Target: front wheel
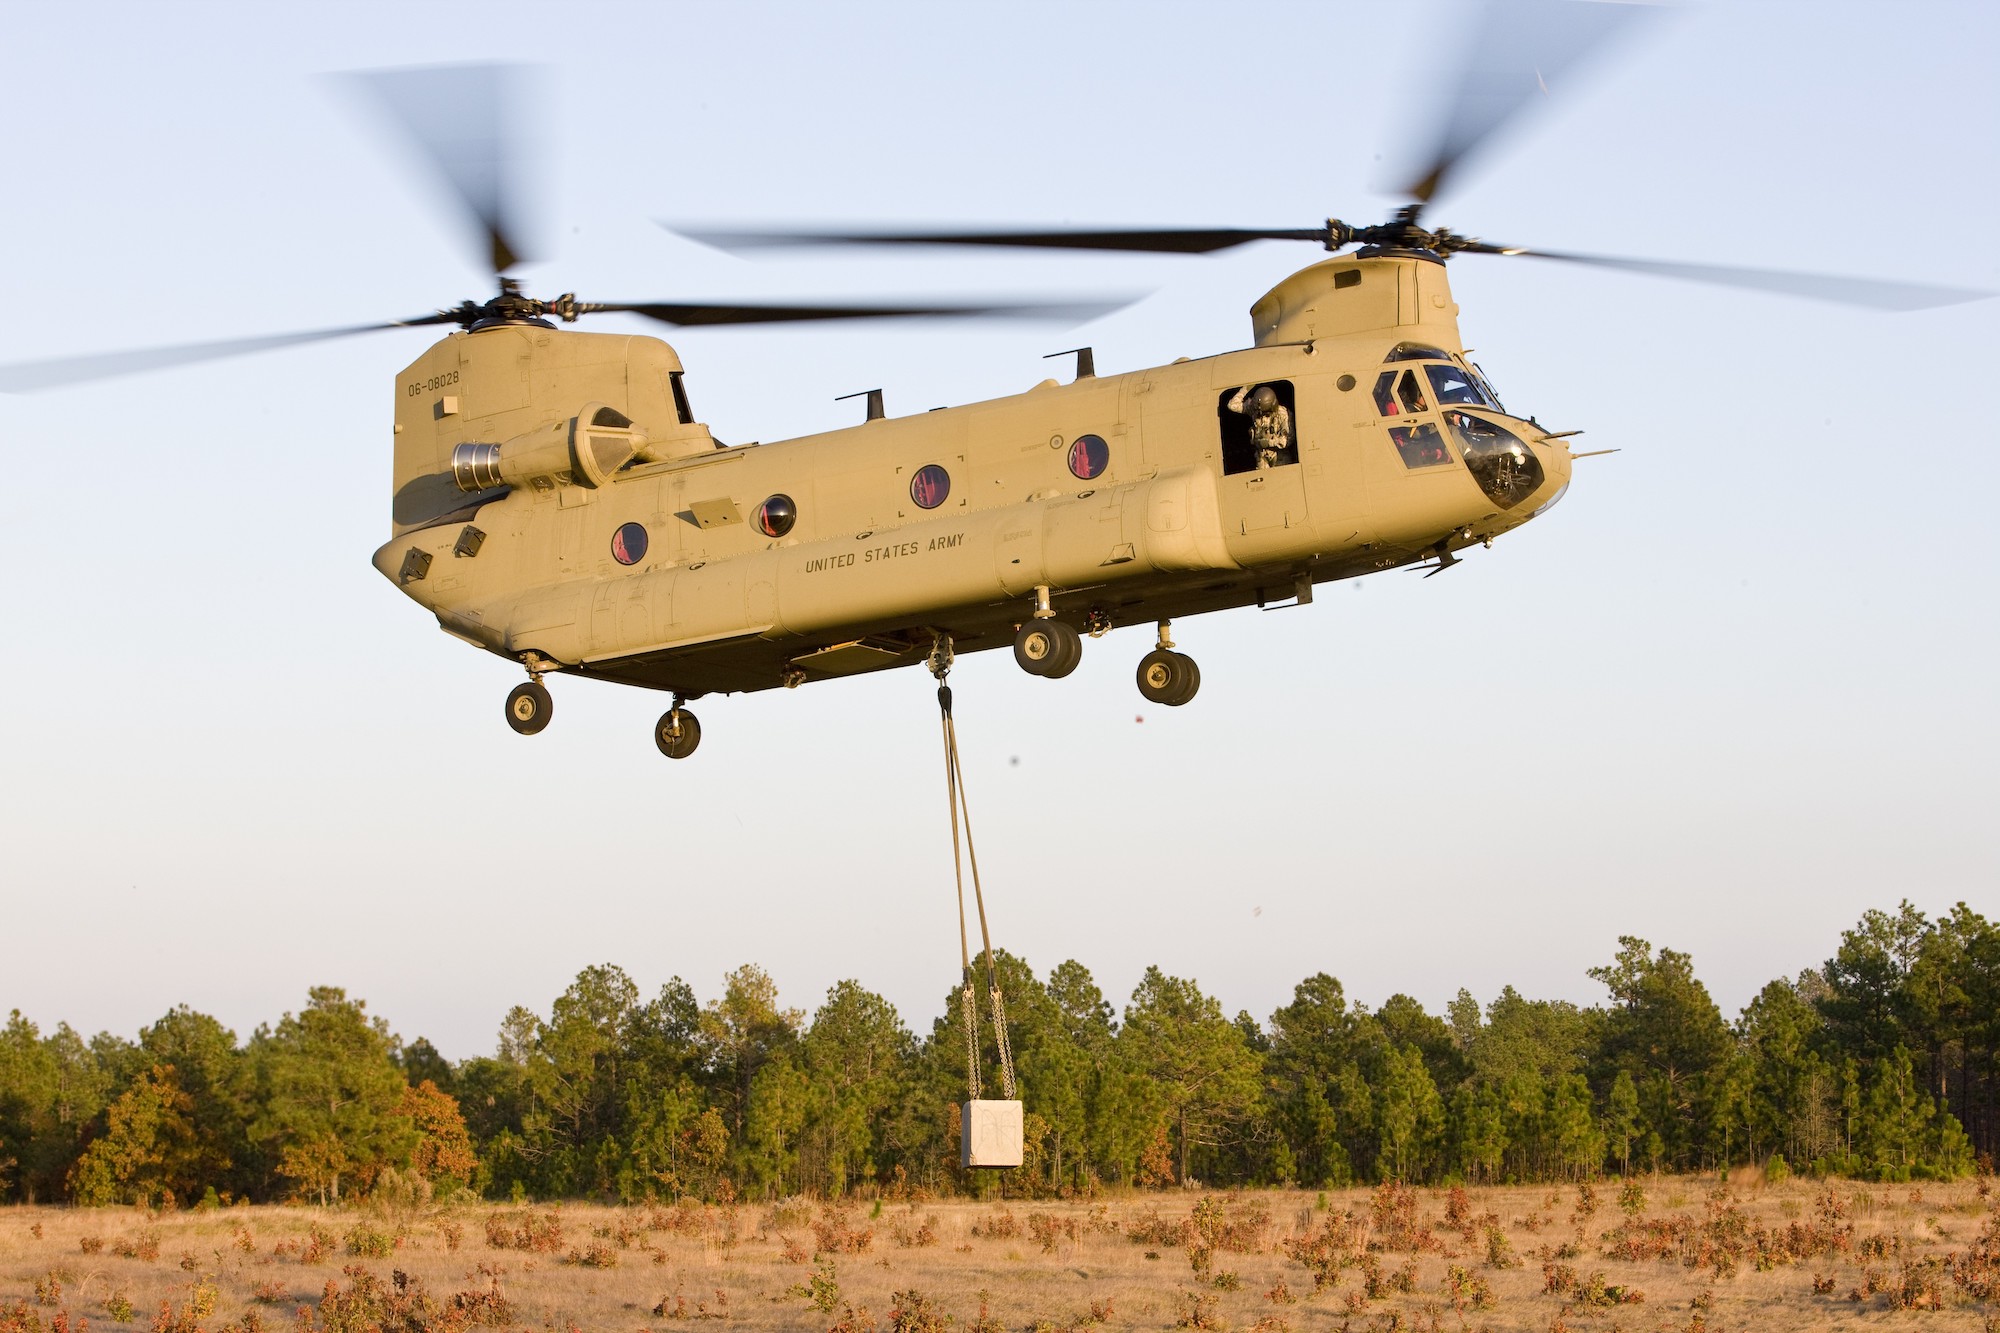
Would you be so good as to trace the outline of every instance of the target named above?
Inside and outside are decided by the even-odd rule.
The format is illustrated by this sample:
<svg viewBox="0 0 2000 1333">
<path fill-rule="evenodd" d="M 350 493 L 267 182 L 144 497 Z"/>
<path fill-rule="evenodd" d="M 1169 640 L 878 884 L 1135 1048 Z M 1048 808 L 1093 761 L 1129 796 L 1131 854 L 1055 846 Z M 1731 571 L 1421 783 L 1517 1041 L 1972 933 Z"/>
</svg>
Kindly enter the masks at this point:
<svg viewBox="0 0 2000 1333">
<path fill-rule="evenodd" d="M 511 728 L 521 735 L 536 735 L 547 726 L 552 715 L 552 699 L 546 688 L 537 682 L 529 682 L 516 687 L 506 698 L 506 718 Z"/>
<path fill-rule="evenodd" d="M 700 724 L 696 716 L 684 708 L 675 708 L 662 715 L 656 724 L 655 737 L 658 749 L 669 758 L 682 759 L 691 755 L 699 744 L 701 736 Z"/>
<path fill-rule="evenodd" d="M 1020 628 L 1014 646 L 1014 654 L 1018 665 L 1030 674 L 1058 680 L 1073 672 L 1081 660 L 1081 637 L 1075 628 L 1063 622 L 1051 619 L 1031 620 Z"/>
</svg>

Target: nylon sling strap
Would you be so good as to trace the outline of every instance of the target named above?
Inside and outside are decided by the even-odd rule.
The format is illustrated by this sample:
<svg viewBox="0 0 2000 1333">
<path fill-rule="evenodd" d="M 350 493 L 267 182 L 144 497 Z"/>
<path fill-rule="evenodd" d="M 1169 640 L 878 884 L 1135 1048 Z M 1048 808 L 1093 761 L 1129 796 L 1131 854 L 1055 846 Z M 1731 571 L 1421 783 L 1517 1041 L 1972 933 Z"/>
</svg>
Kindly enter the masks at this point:
<svg viewBox="0 0 2000 1333">
<path fill-rule="evenodd" d="M 966 1041 L 969 1098 L 981 1099 L 977 1005 L 965 907 L 964 868 L 970 866 L 976 912 L 980 928 L 991 1018 L 994 1025 L 1003 1099 L 1016 1099 L 1016 1081 L 1002 995 L 995 968 L 958 748 L 952 706 L 953 694 L 945 679 L 952 663 L 948 641 L 941 641 L 931 657 L 931 670 L 940 681 L 938 692 L 946 769 L 948 808 L 951 824 L 961 943 L 962 984 L 961 1005 Z M 963 828 L 963 853 L 961 857 L 961 824 Z"/>
</svg>

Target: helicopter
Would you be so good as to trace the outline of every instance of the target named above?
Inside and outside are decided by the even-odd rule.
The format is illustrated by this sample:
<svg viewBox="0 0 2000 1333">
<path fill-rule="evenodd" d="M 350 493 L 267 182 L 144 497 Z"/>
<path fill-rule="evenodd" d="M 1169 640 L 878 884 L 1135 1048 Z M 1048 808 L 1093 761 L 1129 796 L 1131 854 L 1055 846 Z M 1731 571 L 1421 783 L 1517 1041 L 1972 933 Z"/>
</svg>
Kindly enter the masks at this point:
<svg viewBox="0 0 2000 1333">
<path fill-rule="evenodd" d="M 956 245 L 1207 253 L 1259 241 L 1302 241 L 1328 252 L 1253 301 L 1248 347 L 1101 377 L 1091 348 L 1077 349 L 1074 374 L 1009 397 L 894 418 L 872 391 L 861 424 L 791 440 L 726 446 L 700 421 L 679 355 L 660 338 L 569 329 L 585 316 L 626 312 L 672 326 L 933 315 L 1082 313 L 1045 305 L 736 306 L 534 298 L 509 275 L 527 253 L 515 233 L 498 136 L 479 116 L 503 95 L 504 75 L 478 67 L 383 76 L 385 101 L 409 80 L 465 79 L 465 124 L 401 120 L 483 231 L 498 294 L 394 323 L 0 369 L 0 387 L 32 387 L 379 329 L 453 327 L 395 377 L 390 532 L 370 563 L 452 636 L 518 664 L 528 677 L 504 701 L 507 725 L 528 736 L 547 728 L 554 708 L 545 678 L 558 674 L 649 688 L 671 696 L 653 740 L 672 759 L 693 754 L 702 732 L 688 702 L 922 664 L 941 674 L 955 654 L 1007 648 L 1028 674 L 1054 681 L 1074 672 L 1089 640 L 1132 625 L 1155 630 L 1135 672 L 1142 698 L 1176 708 L 1196 698 L 1201 671 L 1174 638 L 1174 622 L 1229 608 L 1310 603 L 1316 585 L 1406 566 L 1436 573 L 1550 509 L 1572 481 L 1571 437 L 1509 407 L 1464 349 L 1447 268 L 1457 256 L 1542 257 L 1911 310 L 1984 295 L 1941 288 L 1550 252 L 1493 244 L 1431 224 L 1425 215 L 1454 175 L 1548 78 L 1599 49 L 1637 16 L 1632 6 L 1561 5 L 1557 55 L 1528 65 L 1485 54 L 1387 221 L 1274 229 L 692 231 L 716 245 Z"/>
</svg>

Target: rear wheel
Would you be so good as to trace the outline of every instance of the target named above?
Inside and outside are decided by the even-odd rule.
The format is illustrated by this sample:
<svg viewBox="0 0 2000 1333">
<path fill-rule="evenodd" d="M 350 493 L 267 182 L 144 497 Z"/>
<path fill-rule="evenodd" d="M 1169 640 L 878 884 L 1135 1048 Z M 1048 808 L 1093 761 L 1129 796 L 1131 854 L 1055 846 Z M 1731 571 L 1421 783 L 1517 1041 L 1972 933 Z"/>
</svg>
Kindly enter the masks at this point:
<svg viewBox="0 0 2000 1333">
<path fill-rule="evenodd" d="M 516 687 L 506 698 L 506 717 L 511 728 L 521 735 L 536 735 L 547 726 L 552 714 L 552 699 L 545 687 L 537 682 L 529 682 Z"/>
<path fill-rule="evenodd" d="M 655 735 L 656 743 L 661 752 L 670 758 L 682 759 L 691 755 L 699 745 L 701 734 L 700 722 L 690 711 L 677 707 L 662 715 L 656 724 Z"/>
<path fill-rule="evenodd" d="M 1199 669 L 1191 658 L 1169 649 L 1157 649 L 1145 656 L 1138 667 L 1137 680 L 1139 691 L 1148 701 L 1166 706 L 1180 706 L 1191 700 L 1199 689 L 1200 679 Z"/>
</svg>

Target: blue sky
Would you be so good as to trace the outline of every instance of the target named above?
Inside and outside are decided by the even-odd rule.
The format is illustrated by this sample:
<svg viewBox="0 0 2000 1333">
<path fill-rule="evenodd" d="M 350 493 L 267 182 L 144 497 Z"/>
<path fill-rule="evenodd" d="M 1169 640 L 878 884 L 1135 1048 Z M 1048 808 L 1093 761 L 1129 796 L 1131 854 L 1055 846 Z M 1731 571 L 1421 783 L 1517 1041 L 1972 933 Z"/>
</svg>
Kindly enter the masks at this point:
<svg viewBox="0 0 2000 1333">
<path fill-rule="evenodd" d="M 1565 266 L 1464 257 L 1451 267 L 1464 334 L 1511 407 L 1619 454 L 1584 461 L 1563 505 L 1440 579 L 1393 573 L 1323 590 L 1309 609 L 1219 614 L 1176 627 L 1205 684 L 1186 709 L 1145 708 L 1131 683 L 1148 631 L 1114 632 L 1060 685 L 1027 678 L 1000 654 L 964 659 L 953 680 L 997 939 L 1043 969 L 1076 956 L 1119 1002 L 1153 961 L 1262 1017 L 1321 969 L 1373 1004 L 1402 989 L 1436 1009 L 1460 987 L 1596 1001 L 1585 973 L 1628 932 L 1686 951 L 1731 1014 L 1769 977 L 1817 963 L 1867 906 L 1996 907 L 1994 427 L 1987 408 L 2000 302 L 1896 316 Z M 925 1026 L 955 976 L 956 944 L 930 682 L 911 672 L 702 704 L 702 754 L 671 765 L 650 744 L 655 695 L 559 679 L 554 726 L 530 741 L 505 729 L 499 703 L 520 673 L 443 635 L 367 565 L 387 529 L 392 378 L 428 341 L 410 331 L 0 401 L 0 591 L 13 706 L 0 774 L 0 876 L 7 902 L 0 1008 L 128 1033 L 183 1000 L 245 1029 L 336 983 L 456 1057 L 485 1051 L 507 1005 L 545 1006 L 583 965 L 616 961 L 648 989 L 681 974 L 707 997 L 735 963 L 758 961 L 802 1007 L 853 975 Z M 1041 354 L 1090 342 L 1103 374 L 1246 345 L 1250 302 L 1315 252 L 1269 243 L 1206 259 L 865 254 L 733 258 L 667 234 L 653 220 L 1306 225 L 1386 215 L 1385 167 L 1448 90 L 1470 11 L 1446 5 L 7 5 L 5 291 L 0 361 L 395 318 L 485 294 L 486 279 L 437 190 L 322 75 L 332 71 L 482 59 L 536 62 L 549 250 L 522 274 L 534 291 L 610 300 L 1146 292 L 1144 301 L 1084 327 L 840 328 L 673 333 L 700 413 L 724 439 L 779 439 L 856 419 L 836 395 L 882 385 L 892 414 L 1023 390 L 1050 372 Z M 1997 9 L 1987 4 L 1742 4 L 1675 9 L 1609 61 L 1562 85 L 1431 216 L 1506 244 L 1890 277 L 1995 290 Z"/>
</svg>

